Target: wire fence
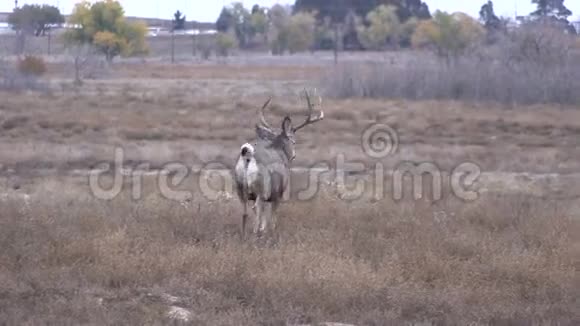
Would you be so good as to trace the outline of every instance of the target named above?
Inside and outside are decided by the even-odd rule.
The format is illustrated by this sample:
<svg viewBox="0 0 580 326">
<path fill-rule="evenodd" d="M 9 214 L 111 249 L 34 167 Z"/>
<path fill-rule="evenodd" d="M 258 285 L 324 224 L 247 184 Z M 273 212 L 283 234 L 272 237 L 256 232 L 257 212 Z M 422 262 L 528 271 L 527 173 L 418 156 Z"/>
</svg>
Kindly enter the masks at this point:
<svg viewBox="0 0 580 326">
<path fill-rule="evenodd" d="M 164 34 L 163 35 L 151 36 L 147 38 L 149 49 L 148 57 L 157 58 L 165 58 L 176 61 L 196 57 L 203 56 L 207 48 L 212 46 L 214 37 L 213 35 L 202 35 Z M 20 36 L 15 33 L 10 33 L 0 34 L 0 56 L 7 56 L 30 55 L 56 57 L 69 55 L 70 51 L 62 39 L 62 33 L 58 32 L 53 32 L 41 37 L 29 36 Z"/>
</svg>

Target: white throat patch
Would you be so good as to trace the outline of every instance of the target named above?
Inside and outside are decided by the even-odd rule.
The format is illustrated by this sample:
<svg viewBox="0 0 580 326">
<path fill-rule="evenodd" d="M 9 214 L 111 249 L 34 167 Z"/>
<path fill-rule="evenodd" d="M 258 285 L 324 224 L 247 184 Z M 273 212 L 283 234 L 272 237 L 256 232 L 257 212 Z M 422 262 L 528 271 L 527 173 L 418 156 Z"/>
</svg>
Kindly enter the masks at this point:
<svg viewBox="0 0 580 326">
<path fill-rule="evenodd" d="M 254 191 L 259 177 L 259 173 L 257 161 L 254 157 L 255 149 L 250 143 L 246 143 L 240 147 L 240 156 L 237 163 L 235 168 L 237 176 L 243 180 L 240 180 L 249 191 Z"/>
<path fill-rule="evenodd" d="M 242 145 L 240 149 L 240 152 L 243 152 L 245 148 L 246 150 L 246 155 L 242 155 L 245 157 L 249 156 L 253 156 L 253 155 L 255 151 L 254 147 L 250 144 L 248 143 L 246 143 Z"/>
</svg>

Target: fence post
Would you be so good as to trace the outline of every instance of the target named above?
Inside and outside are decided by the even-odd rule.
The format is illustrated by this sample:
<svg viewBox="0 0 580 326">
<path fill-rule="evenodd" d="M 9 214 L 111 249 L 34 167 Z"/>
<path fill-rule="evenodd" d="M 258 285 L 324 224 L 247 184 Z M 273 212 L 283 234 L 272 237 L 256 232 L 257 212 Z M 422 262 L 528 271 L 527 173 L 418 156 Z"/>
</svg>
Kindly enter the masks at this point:
<svg viewBox="0 0 580 326">
<path fill-rule="evenodd" d="M 16 39 L 15 55 L 19 56 L 23 54 L 25 49 L 25 39 L 26 37 L 24 31 L 20 29 L 19 28 L 16 32 Z"/>
<path fill-rule="evenodd" d="M 196 54 L 197 50 L 196 40 L 195 29 L 192 33 L 192 55 L 195 59 L 197 52 Z"/>
<path fill-rule="evenodd" d="M 334 34 L 334 64 L 336 65 L 338 64 L 338 60 L 339 42 L 339 27 L 338 23 L 335 23 Z"/>
<path fill-rule="evenodd" d="M 48 28 L 47 41 L 47 53 L 50 57 L 51 53 L 51 27 Z"/>
<path fill-rule="evenodd" d="M 173 64 L 175 61 L 175 37 L 174 30 L 172 30 L 171 35 L 171 63 Z"/>
</svg>

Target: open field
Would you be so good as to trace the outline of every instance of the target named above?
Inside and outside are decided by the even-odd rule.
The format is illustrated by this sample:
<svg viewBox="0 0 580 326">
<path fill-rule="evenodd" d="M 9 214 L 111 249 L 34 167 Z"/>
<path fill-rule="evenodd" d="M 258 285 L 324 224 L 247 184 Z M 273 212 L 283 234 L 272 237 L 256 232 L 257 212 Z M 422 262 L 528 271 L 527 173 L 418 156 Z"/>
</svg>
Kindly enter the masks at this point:
<svg viewBox="0 0 580 326">
<path fill-rule="evenodd" d="M 50 65 L 47 92 L 0 92 L 0 184 L 2 188 L 0 223 L 0 322 L 7 324 L 170 324 L 172 317 L 193 325 L 297 325 L 331 321 L 361 325 L 425 324 L 530 325 L 579 324 L 580 186 L 580 110 L 575 106 L 506 106 L 490 103 L 322 98 L 326 120 L 298 134 L 296 168 L 291 201 L 280 206 L 278 233 L 243 243 L 239 240 L 240 205 L 230 192 L 220 192 L 220 177 L 199 174 L 208 166 L 218 170 L 231 168 L 241 144 L 252 138 L 256 110 L 271 94 L 275 98 L 267 119 L 276 123 L 286 114 L 299 121 L 305 108 L 299 92 L 305 87 L 325 89 L 319 82 L 332 66 L 295 58 L 269 58 L 278 64 L 259 64 L 257 59 L 232 59 L 225 63 L 167 65 L 163 62 L 117 63 L 104 79 L 86 81 L 83 87 L 73 87 L 64 63 Z M 413 200 L 411 178 L 406 179 L 404 200 L 393 200 L 392 172 L 404 161 L 435 164 L 444 176 L 467 161 L 478 166 L 482 174 L 470 190 L 478 190 L 479 198 L 467 202 L 455 197 L 448 184 L 442 185 L 443 199 L 433 202 L 428 178 L 424 200 Z M 87 173 L 102 162 L 114 162 L 116 148 L 122 148 L 125 169 L 148 163 L 152 173 L 144 176 L 138 199 L 131 198 L 136 184 L 132 176 L 125 176 L 122 191 L 110 201 L 94 197 Z M 398 150 L 380 159 L 372 158 L 360 147 L 364 131 L 375 122 L 389 125 L 398 135 Z M 177 201 L 163 196 L 156 173 L 174 162 L 192 169 L 178 189 L 189 191 L 194 197 Z M 337 171 L 350 170 L 347 188 L 362 179 L 368 186 L 358 198 L 347 200 L 346 191 L 333 177 Z M 330 172 L 316 180 L 317 190 L 307 201 L 297 199 L 313 174 L 307 169 L 325 164 Z M 377 200 L 375 174 L 378 162 L 383 166 L 386 178 L 384 196 Z M 339 157 L 362 167 L 342 166 Z M 209 182 L 216 191 L 199 190 Z"/>
</svg>

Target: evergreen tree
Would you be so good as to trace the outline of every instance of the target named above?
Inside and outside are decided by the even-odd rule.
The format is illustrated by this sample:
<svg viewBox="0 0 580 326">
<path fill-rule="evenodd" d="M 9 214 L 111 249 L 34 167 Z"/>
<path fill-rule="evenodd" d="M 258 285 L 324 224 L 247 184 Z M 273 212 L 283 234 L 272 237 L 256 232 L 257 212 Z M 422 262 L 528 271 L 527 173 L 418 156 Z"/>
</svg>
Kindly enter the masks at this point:
<svg viewBox="0 0 580 326">
<path fill-rule="evenodd" d="M 224 7 L 221 12 L 216 22 L 216 29 L 220 32 L 226 32 L 232 28 L 234 24 L 234 17 L 232 13 L 228 8 Z"/>
<path fill-rule="evenodd" d="M 185 28 L 185 26 L 186 18 L 184 14 L 182 18 L 182 13 L 178 10 L 174 13 L 173 26 L 173 30 L 184 30 Z"/>
<path fill-rule="evenodd" d="M 294 8 L 295 12 L 300 11 L 315 11 L 318 13 L 317 18 L 320 22 L 326 17 L 331 18 L 333 22 L 344 22 L 347 15 L 350 11 L 354 11 L 359 17 L 366 17 L 368 13 L 381 5 L 389 5 L 394 6 L 397 10 L 397 14 L 400 21 L 404 22 L 413 17 L 420 19 L 429 19 L 431 16 L 428 5 L 424 1 L 418 0 L 336 0 L 332 1 L 326 0 L 296 0 Z"/>
<path fill-rule="evenodd" d="M 536 4 L 536 10 L 530 14 L 533 16 L 544 18 L 551 17 L 549 18 L 563 19 L 567 20 L 572 13 L 565 5 L 563 0 L 532 0 L 532 4 Z"/>
<path fill-rule="evenodd" d="M 491 29 L 496 30 L 500 28 L 501 26 L 501 21 L 497 15 L 495 13 L 493 3 L 492 1 L 488 1 L 488 2 L 484 4 L 481 8 L 479 13 L 480 17 L 480 19 L 484 24 L 485 27 L 489 30 Z"/>
<path fill-rule="evenodd" d="M 548 23 L 553 23 L 557 25 L 560 25 L 563 29 L 572 34 L 577 34 L 575 29 L 568 19 L 573 13 L 564 5 L 564 0 L 532 0 L 532 3 L 536 5 L 536 10 L 529 14 L 541 22 Z"/>
</svg>

